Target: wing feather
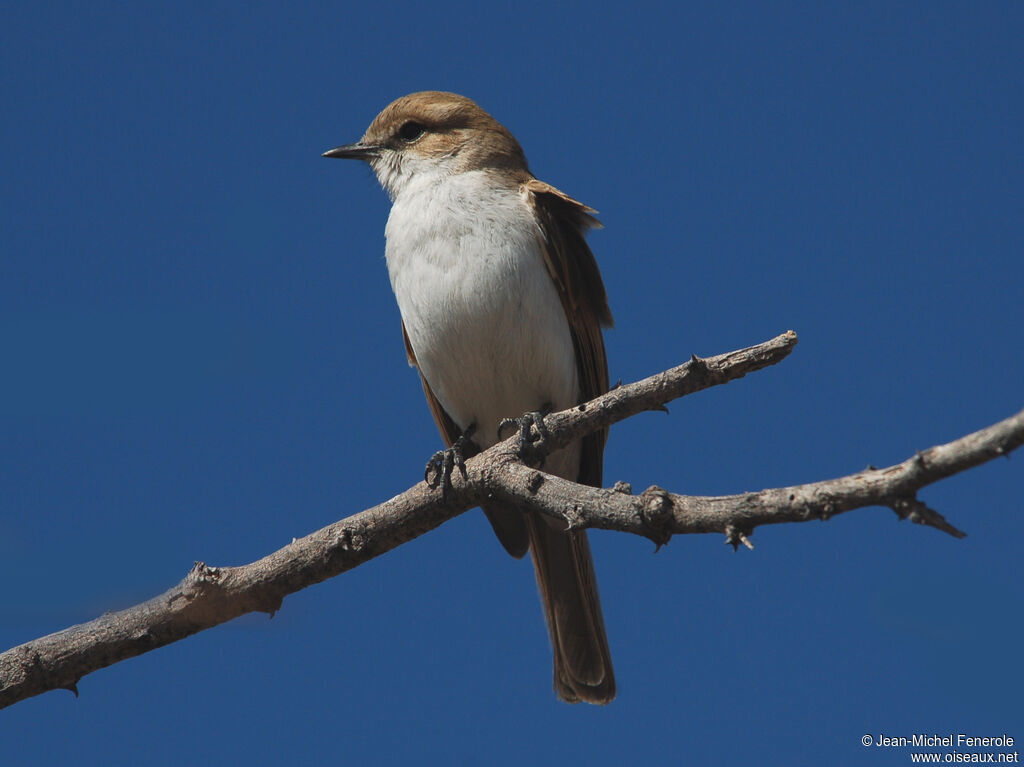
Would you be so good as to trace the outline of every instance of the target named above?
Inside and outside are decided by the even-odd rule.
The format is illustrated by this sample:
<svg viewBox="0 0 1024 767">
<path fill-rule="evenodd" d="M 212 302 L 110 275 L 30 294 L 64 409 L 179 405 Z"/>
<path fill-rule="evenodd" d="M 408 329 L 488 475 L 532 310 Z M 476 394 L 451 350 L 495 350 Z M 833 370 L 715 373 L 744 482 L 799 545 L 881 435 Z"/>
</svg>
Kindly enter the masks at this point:
<svg viewBox="0 0 1024 767">
<path fill-rule="evenodd" d="M 527 522 L 537 579 L 555 652 L 554 685 L 559 697 L 570 702 L 584 700 L 594 703 L 607 703 L 615 697 L 616 687 L 591 554 L 585 530 L 559 530 L 532 513 Z M 601 274 L 584 236 L 587 229 L 600 226 L 594 210 L 545 183 L 531 178 L 522 185 L 540 224 L 540 244 L 545 263 L 560 296 L 573 340 L 577 364 L 580 402 L 588 400 L 608 390 L 609 380 L 602 327 L 610 327 L 613 323 Z M 603 452 L 608 430 L 599 431 L 582 439 L 578 482 L 598 487 L 602 484 Z"/>
<path fill-rule="evenodd" d="M 580 401 L 586 401 L 608 391 L 609 379 L 602 327 L 612 327 L 613 321 L 603 281 L 595 259 L 584 237 L 586 229 L 600 227 L 600 223 L 594 216 L 596 211 L 548 184 L 532 178 L 523 183 L 523 188 L 536 212 L 541 229 L 541 249 L 549 272 L 558 290 L 572 334 L 576 357 L 580 390 Z M 602 430 L 583 439 L 579 482 L 599 487 L 602 482 L 603 452 L 608 430 Z"/>
</svg>

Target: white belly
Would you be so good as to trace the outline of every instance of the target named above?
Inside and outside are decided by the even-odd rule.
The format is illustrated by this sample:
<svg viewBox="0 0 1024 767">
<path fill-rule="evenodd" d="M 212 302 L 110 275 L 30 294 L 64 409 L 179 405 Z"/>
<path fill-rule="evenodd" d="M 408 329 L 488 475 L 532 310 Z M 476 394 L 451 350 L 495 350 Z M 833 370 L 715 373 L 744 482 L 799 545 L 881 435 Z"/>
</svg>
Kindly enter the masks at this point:
<svg viewBox="0 0 1024 767">
<path fill-rule="evenodd" d="M 543 263 L 533 211 L 517 190 L 493 189 L 479 171 L 448 177 L 442 182 L 409 187 L 395 200 L 386 228 L 386 257 L 393 288 L 419 368 L 441 404 L 461 429 L 477 424 L 474 440 L 483 448 L 497 440 L 497 425 L 504 417 L 516 417 L 549 403 L 555 410 L 575 405 L 578 395 L 576 360 L 570 331 L 559 296 Z M 547 470 L 570 476 L 576 472 L 576 449 L 548 460 Z"/>
</svg>

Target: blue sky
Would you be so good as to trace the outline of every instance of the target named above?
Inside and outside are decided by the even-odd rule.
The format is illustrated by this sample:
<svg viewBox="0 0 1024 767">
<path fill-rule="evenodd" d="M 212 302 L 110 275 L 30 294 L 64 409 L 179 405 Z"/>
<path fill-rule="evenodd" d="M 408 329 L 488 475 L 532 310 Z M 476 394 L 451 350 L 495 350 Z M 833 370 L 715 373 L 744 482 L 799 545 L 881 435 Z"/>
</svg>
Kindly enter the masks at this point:
<svg viewBox="0 0 1024 767">
<path fill-rule="evenodd" d="M 617 322 L 607 339 L 612 379 L 634 380 L 688 359 L 749 345 L 794 328 L 801 344 L 783 365 L 614 427 L 606 455 L 606 479 L 697 494 L 729 493 L 828 478 L 895 461 L 1013 414 L 1024 404 L 1024 151 L 1024 11 L 1019 3 L 835 4 L 447 4 L 4 4 L 0 72 L 3 216 L 0 291 L 0 641 L 5 648 L 154 595 L 180 580 L 194 561 L 241 565 L 412 485 L 440 441 L 404 353 L 382 255 L 388 201 L 366 168 L 320 159 L 321 151 L 355 139 L 393 98 L 418 89 L 448 89 L 474 97 L 517 135 L 536 175 L 600 210 L 605 229 L 591 236 Z M 1023 738 L 1020 456 L 927 488 L 921 497 L 970 534 L 961 541 L 903 522 L 883 508 L 755 532 L 756 551 L 734 553 L 716 536 L 677 538 L 655 556 L 650 542 L 610 532 L 591 536 L 621 693 L 609 708 L 559 705 L 550 688 L 550 652 L 529 564 L 507 558 L 476 511 L 363 567 L 289 598 L 273 620 L 253 615 L 84 678 L 79 699 L 55 691 L 0 712 L 0 738 L 9 764 L 549 764 L 908 764 L 910 750 L 861 747 L 863 733 L 960 732 Z"/>
</svg>

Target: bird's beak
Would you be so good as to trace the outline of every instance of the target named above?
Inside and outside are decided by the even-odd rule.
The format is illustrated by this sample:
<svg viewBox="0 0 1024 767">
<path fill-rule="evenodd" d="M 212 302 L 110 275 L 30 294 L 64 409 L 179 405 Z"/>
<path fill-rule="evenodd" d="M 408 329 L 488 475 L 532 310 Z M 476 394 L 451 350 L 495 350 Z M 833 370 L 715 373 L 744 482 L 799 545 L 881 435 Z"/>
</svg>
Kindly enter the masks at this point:
<svg viewBox="0 0 1024 767">
<path fill-rule="evenodd" d="M 322 157 L 330 158 L 353 159 L 368 161 L 373 159 L 379 156 L 380 147 L 374 145 L 370 145 L 359 142 L 357 143 L 340 146 L 323 153 Z"/>
</svg>

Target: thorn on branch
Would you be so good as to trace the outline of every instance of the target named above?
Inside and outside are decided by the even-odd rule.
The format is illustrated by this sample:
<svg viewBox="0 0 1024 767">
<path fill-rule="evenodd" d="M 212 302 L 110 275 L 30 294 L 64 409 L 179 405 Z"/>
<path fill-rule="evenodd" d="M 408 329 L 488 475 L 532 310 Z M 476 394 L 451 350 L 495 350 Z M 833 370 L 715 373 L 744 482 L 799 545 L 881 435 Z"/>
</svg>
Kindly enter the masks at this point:
<svg viewBox="0 0 1024 767">
<path fill-rule="evenodd" d="M 711 373 L 711 369 L 706 360 L 697 356 L 696 354 L 692 354 L 690 359 L 687 364 L 688 371 L 687 372 L 699 382 L 706 382 L 709 378 Z"/>
<path fill-rule="evenodd" d="M 221 580 L 221 569 L 217 567 L 210 567 L 201 561 L 195 561 L 187 577 L 187 580 L 194 583 L 199 586 L 210 585 L 215 585 Z"/>
<path fill-rule="evenodd" d="M 69 691 L 73 693 L 75 698 L 79 698 L 79 692 L 77 686 L 77 680 L 61 688 Z"/>
<path fill-rule="evenodd" d="M 748 536 L 752 534 L 752 529 L 742 530 L 735 526 L 731 525 L 727 525 L 725 529 L 726 540 L 726 544 L 733 546 L 734 552 L 738 550 L 738 548 L 741 543 L 750 550 L 754 550 L 754 546 Z"/>
<path fill-rule="evenodd" d="M 964 538 L 967 534 L 949 523 L 942 515 L 925 504 L 914 496 L 896 498 L 890 505 L 900 520 L 907 519 L 914 523 L 929 526 L 944 532 L 958 539 Z"/>
<path fill-rule="evenodd" d="M 263 608 L 262 612 L 266 612 L 268 616 L 268 620 L 272 620 L 283 604 L 283 596 L 278 596 L 269 598 L 273 600 L 271 606 Z"/>
<path fill-rule="evenodd" d="M 647 537 L 656 544 L 655 554 L 668 543 L 672 535 L 671 531 L 674 520 L 672 512 L 672 501 L 668 492 L 657 486 L 651 486 L 639 496 L 639 515 L 644 527 L 647 531 Z"/>
</svg>

